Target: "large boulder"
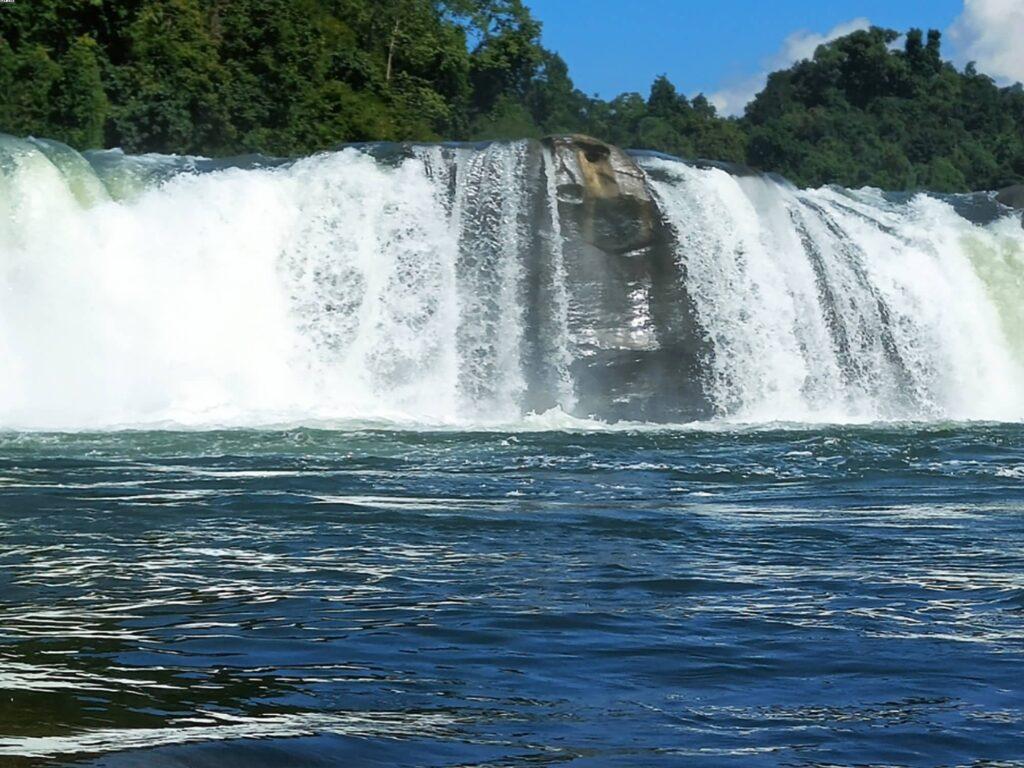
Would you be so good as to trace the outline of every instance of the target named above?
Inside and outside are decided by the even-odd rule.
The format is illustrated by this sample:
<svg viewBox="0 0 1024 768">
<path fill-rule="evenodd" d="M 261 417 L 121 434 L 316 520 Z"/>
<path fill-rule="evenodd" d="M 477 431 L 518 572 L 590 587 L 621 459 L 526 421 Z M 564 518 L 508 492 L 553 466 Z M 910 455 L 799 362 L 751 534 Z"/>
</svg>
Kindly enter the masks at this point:
<svg viewBox="0 0 1024 768">
<path fill-rule="evenodd" d="M 648 247 L 654 239 L 658 213 L 642 172 L 631 157 L 617 147 L 584 135 L 572 134 L 547 137 L 544 141 L 552 150 L 556 191 L 561 216 L 574 222 L 576 230 L 585 241 L 607 253 L 620 254 Z"/>
<path fill-rule="evenodd" d="M 555 190 L 563 238 L 566 283 L 570 286 L 569 333 L 574 345 L 572 372 L 579 401 L 578 413 L 614 420 L 688 421 L 708 416 L 709 406 L 699 370 L 708 352 L 686 292 L 673 233 L 664 223 L 644 172 L 628 154 L 616 147 L 581 134 L 545 138 L 553 159 L 553 179 L 548 180 Z"/>
<path fill-rule="evenodd" d="M 1024 184 L 1017 184 L 1005 188 L 996 193 L 995 199 L 999 203 L 1012 209 L 1024 212 L 1024 188 Z M 1021 213 L 1021 226 L 1024 227 L 1024 213 Z"/>
<path fill-rule="evenodd" d="M 1001 189 L 996 195 L 996 201 L 1006 206 L 1019 210 L 1024 210 L 1024 184 L 1018 184 Z"/>
</svg>

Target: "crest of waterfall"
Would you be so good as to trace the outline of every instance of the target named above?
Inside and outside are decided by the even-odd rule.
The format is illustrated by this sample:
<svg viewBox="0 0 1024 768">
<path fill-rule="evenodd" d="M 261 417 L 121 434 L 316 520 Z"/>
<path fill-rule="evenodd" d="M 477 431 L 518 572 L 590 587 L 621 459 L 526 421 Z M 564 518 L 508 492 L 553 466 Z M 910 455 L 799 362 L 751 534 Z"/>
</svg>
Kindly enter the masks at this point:
<svg viewBox="0 0 1024 768">
<path fill-rule="evenodd" d="M 578 193 L 559 187 L 553 150 L 536 142 L 350 148 L 293 161 L 253 158 L 233 161 L 73 150 L 54 141 L 0 138 L 0 428 L 79 429 L 152 425 L 247 426 L 283 423 L 391 423 L 467 427 L 514 423 L 533 411 L 601 419 L 712 415 L 737 420 L 1020 419 L 1024 414 L 1024 231 L 1013 216 L 972 224 L 949 200 L 829 188 L 801 191 L 766 177 L 741 177 L 653 157 L 639 160 L 660 212 L 654 241 L 640 250 L 619 253 L 580 240 L 595 233 L 581 225 Z"/>
</svg>

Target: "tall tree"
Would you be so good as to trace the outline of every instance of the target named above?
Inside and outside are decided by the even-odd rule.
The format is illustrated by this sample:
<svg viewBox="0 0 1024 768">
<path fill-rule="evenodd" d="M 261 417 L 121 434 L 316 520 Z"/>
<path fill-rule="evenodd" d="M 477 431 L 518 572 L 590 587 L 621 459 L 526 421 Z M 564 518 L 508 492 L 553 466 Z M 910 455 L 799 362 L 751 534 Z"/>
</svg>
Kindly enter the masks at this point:
<svg viewBox="0 0 1024 768">
<path fill-rule="evenodd" d="M 216 45 L 198 0 L 150 0 L 129 27 L 131 65 L 116 69 L 114 80 L 115 106 L 112 111 L 112 141 L 134 151 L 177 151 L 191 153 L 220 153 L 233 145 L 234 133 L 224 103 L 227 74 L 218 58 Z"/>
<path fill-rule="evenodd" d="M 647 97 L 628 92 L 608 101 L 578 91 L 562 58 L 540 45 L 541 26 L 520 0 L 55 0 L 35 0 L 4 6 L 0 14 L 0 130 L 58 138 L 80 148 L 117 144 L 127 150 L 213 154 L 263 152 L 284 155 L 306 153 L 348 141 L 510 138 L 580 130 L 619 144 L 685 156 L 731 160 L 782 173 L 800 184 L 838 183 L 912 189 L 923 185 L 946 190 L 1003 186 L 1024 178 L 1024 88 L 1001 88 L 970 64 L 961 72 L 942 59 L 940 32 L 909 29 L 900 47 L 896 31 L 877 28 L 857 31 L 819 47 L 811 58 L 772 75 L 740 119 L 719 116 L 707 97 L 683 93 L 666 75 L 654 79 Z"/>
</svg>

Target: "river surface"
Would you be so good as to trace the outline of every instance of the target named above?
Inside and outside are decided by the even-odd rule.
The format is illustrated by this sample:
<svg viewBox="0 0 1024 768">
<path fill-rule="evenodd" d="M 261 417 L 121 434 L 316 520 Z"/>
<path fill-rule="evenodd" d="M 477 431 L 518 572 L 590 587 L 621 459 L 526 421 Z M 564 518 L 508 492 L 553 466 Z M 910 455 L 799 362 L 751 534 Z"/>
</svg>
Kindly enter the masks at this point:
<svg viewBox="0 0 1024 768">
<path fill-rule="evenodd" d="M 405 432 L 374 429 L 0 434 L 0 765 L 175 766 L 390 765 L 407 766 L 561 765 L 584 766 L 1024 766 L 1024 428 L 1016 424 L 869 427 L 517 432 Z"/>
</svg>

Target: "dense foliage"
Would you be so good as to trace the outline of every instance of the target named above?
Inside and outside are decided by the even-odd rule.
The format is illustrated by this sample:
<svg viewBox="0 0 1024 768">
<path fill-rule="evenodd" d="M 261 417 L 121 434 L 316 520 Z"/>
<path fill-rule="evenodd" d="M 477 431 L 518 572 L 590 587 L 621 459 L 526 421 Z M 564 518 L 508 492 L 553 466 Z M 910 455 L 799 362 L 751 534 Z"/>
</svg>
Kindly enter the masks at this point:
<svg viewBox="0 0 1024 768">
<path fill-rule="evenodd" d="M 741 119 L 721 118 L 703 95 L 686 99 L 665 76 L 654 81 L 648 99 L 631 92 L 606 102 L 575 89 L 563 59 L 540 46 L 540 26 L 520 0 L 49 0 L 0 5 L 0 131 L 54 137 L 80 148 L 120 146 L 131 152 L 156 151 L 217 155 L 252 152 L 288 155 L 305 153 L 347 141 L 509 138 L 579 130 L 621 145 L 750 164 L 778 172 L 801 184 L 837 183 L 902 188 L 927 187 L 943 190 L 998 187 L 1024 178 L 1024 91 L 1018 86 L 1001 89 L 970 65 L 963 73 L 941 59 L 939 33 L 911 30 L 896 47 L 897 33 L 877 28 L 856 32 L 819 48 L 813 58 L 773 75 Z"/>
<path fill-rule="evenodd" d="M 909 30 L 902 49 L 890 49 L 898 36 L 892 31 L 875 28 L 844 37 L 818 49 L 813 58 L 771 75 L 765 88 L 748 107 L 744 121 L 748 139 L 747 158 L 751 165 L 779 170 L 797 183 L 818 184 L 835 180 L 847 185 L 869 184 L 886 188 L 927 188 L 942 190 L 997 188 L 1024 177 L 1024 92 L 1019 84 L 1002 90 L 970 64 L 962 74 L 940 58 L 940 34 L 932 29 L 924 42 L 921 30 Z"/>
</svg>

